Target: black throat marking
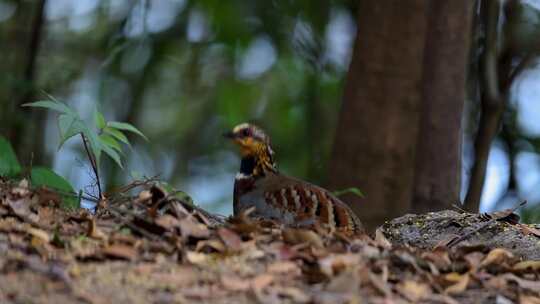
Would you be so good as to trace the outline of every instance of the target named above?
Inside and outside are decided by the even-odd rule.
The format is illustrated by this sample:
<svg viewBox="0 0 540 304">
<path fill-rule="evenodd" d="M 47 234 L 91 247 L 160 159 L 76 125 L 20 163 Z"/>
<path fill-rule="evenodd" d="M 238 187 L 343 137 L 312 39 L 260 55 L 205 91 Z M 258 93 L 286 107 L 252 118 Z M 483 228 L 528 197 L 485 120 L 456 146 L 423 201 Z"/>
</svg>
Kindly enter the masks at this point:
<svg viewBox="0 0 540 304">
<path fill-rule="evenodd" d="M 255 168 L 257 164 L 256 160 L 254 156 L 247 156 L 243 158 L 242 157 L 240 169 L 240 173 L 241 173 L 245 175 L 253 175 L 254 171 Z"/>
<path fill-rule="evenodd" d="M 241 161 L 240 172 L 243 176 L 252 177 L 261 177 L 265 176 L 267 172 L 271 172 L 276 173 L 278 172 L 276 168 L 274 163 L 272 162 L 271 158 L 267 159 L 261 159 L 256 156 L 244 156 Z"/>
</svg>

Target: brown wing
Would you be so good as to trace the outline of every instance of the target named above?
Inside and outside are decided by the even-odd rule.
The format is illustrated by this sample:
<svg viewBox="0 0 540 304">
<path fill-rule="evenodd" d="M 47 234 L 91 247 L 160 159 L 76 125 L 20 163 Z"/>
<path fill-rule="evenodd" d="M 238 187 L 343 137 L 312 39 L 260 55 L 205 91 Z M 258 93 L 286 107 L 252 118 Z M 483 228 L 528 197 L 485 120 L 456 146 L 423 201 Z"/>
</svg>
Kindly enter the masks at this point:
<svg viewBox="0 0 540 304">
<path fill-rule="evenodd" d="M 274 175 L 276 176 L 266 178 L 264 187 L 265 191 L 264 196 L 268 204 L 287 210 L 296 215 L 296 222 L 304 222 L 315 221 L 343 231 L 354 233 L 364 231 L 361 222 L 351 209 L 343 202 L 328 191 L 315 185 L 293 178 L 281 175 Z"/>
</svg>

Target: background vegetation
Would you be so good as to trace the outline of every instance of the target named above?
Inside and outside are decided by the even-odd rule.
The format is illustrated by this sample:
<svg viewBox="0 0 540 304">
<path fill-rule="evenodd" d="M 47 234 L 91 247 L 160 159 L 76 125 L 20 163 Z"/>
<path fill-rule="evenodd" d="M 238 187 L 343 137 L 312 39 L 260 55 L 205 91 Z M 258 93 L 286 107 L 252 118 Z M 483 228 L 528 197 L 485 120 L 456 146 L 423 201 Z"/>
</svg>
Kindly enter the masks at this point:
<svg viewBox="0 0 540 304">
<path fill-rule="evenodd" d="M 320 184 L 328 184 L 333 176 L 327 175 L 344 85 L 356 35 L 358 6 L 355 1 L 251 1 L 171 0 L 147 1 L 63 0 L 29 1 L 0 0 L 0 38 L 4 47 L 0 49 L 0 108 L 0 133 L 10 140 L 23 164 L 50 165 L 77 188 L 94 193 L 91 171 L 79 142 L 71 138 L 59 152 L 56 119 L 57 114 L 19 107 L 24 103 L 44 99 L 44 91 L 76 109 L 85 120 L 92 120 L 95 108 L 103 113 L 107 121 L 125 121 L 138 127 L 149 139 L 149 143 L 131 136 L 133 150 L 126 151 L 125 171 L 121 171 L 107 158 L 100 164 L 107 188 L 111 189 L 139 176 L 160 174 L 161 178 L 192 195 L 196 202 L 213 211 L 230 214 L 233 178 L 239 162 L 234 150 L 219 136 L 223 131 L 242 121 L 253 121 L 264 127 L 272 136 L 280 169 L 285 172 Z M 510 90 L 509 104 L 503 116 L 504 124 L 491 148 L 481 210 L 488 210 L 527 199 L 531 205 L 540 202 L 540 113 L 538 83 L 540 75 L 533 55 L 527 70 L 522 73 Z M 515 49 L 535 49 L 540 28 L 540 3 L 531 1 L 515 1 L 501 32 L 501 41 Z M 480 98 L 473 92 L 466 101 L 463 154 L 462 195 L 464 199 L 473 160 L 473 141 L 479 118 Z M 485 40 L 482 29 L 472 31 L 471 78 L 475 77 L 475 54 L 483 51 L 477 42 Z M 377 124 L 367 129 L 349 131 L 361 136 L 378 129 Z M 525 217 L 534 221 L 534 212 Z"/>
</svg>

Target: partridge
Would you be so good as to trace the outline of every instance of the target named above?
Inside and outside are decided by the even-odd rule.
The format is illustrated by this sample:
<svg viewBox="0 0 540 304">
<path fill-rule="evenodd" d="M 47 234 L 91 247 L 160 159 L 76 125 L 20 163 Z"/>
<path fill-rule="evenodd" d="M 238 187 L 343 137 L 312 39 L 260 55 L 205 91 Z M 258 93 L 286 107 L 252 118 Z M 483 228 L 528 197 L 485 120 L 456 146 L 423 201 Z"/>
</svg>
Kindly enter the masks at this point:
<svg viewBox="0 0 540 304">
<path fill-rule="evenodd" d="M 252 215 L 261 218 L 274 220 L 285 225 L 319 225 L 324 226 L 348 233 L 357 233 L 363 231 L 361 222 L 351 209 L 329 191 L 307 182 L 281 174 L 278 170 L 274 158 L 274 152 L 271 147 L 269 138 L 263 130 L 251 124 L 245 123 L 236 126 L 232 131 L 222 134 L 237 144 L 240 148 L 241 160 L 240 169 L 235 178 L 233 204 L 233 211 L 236 216 L 249 208 L 255 207 Z"/>
</svg>

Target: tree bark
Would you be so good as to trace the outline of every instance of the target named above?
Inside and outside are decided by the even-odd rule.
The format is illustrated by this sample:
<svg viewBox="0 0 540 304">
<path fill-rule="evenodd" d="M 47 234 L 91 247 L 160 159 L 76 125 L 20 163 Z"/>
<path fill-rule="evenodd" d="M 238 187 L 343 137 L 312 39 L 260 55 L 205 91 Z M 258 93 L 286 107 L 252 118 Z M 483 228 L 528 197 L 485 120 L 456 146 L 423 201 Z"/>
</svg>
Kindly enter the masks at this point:
<svg viewBox="0 0 540 304">
<path fill-rule="evenodd" d="M 354 186 L 359 188 L 366 194 L 365 198 L 350 196 L 344 198 L 358 214 L 368 228 L 373 228 L 387 220 L 411 211 L 423 211 L 443 208 L 459 199 L 461 121 L 463 104 L 465 97 L 467 63 L 469 51 L 469 36 L 472 25 L 472 8 L 475 3 L 468 0 L 442 1 L 414 0 L 400 1 L 380 0 L 376 1 L 362 1 L 359 7 L 357 39 L 347 79 L 330 168 L 330 188 L 337 189 Z"/>
<path fill-rule="evenodd" d="M 474 1 L 466 0 L 451 1 L 431 1 L 428 16 L 428 27 L 425 45 L 423 79 L 422 112 L 420 122 L 420 131 L 417 144 L 414 191 L 412 211 L 418 213 L 446 209 L 459 202 L 461 171 L 462 118 L 466 92 L 466 74 L 470 48 L 471 32 L 473 25 L 473 13 Z"/>
<path fill-rule="evenodd" d="M 344 198 L 361 219 L 367 228 L 373 228 L 390 218 L 397 217 L 409 210 L 413 191 L 415 154 L 422 97 L 421 87 L 426 29 L 426 16 L 428 9 L 428 1 L 422 0 L 394 1 L 390 0 L 361 1 L 359 6 L 358 29 L 352 60 L 346 82 L 343 103 L 338 124 L 330 167 L 329 189 L 341 189 L 349 187 L 359 187 L 367 197 L 361 198 L 349 195 Z"/>
</svg>

